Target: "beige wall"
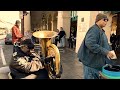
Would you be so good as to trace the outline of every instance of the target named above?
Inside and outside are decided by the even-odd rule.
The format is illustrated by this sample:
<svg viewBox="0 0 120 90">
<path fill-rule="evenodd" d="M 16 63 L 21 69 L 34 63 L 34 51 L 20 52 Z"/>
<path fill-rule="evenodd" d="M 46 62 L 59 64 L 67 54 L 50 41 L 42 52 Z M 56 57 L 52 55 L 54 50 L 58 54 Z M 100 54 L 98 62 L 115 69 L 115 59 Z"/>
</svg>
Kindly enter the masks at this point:
<svg viewBox="0 0 120 90">
<path fill-rule="evenodd" d="M 75 52 L 77 53 L 80 46 L 82 42 L 89 27 L 90 23 L 90 11 L 79 11 L 77 12 L 78 16 L 78 20 L 77 23 L 78 21 L 77 26 L 77 31 L 76 44 L 76 48 Z M 84 22 L 81 22 L 81 19 L 84 18 Z"/>
<path fill-rule="evenodd" d="M 90 27 L 95 24 L 96 15 L 100 12 L 98 11 L 90 11 Z"/>
<path fill-rule="evenodd" d="M 20 17 L 19 14 L 20 16 L 19 11 L 0 11 L 0 20 L 4 22 L 5 23 L 0 24 L 1 28 L 2 26 L 8 28 L 9 32 L 10 31 L 12 27 L 15 23 L 16 20 L 20 20 L 21 21 Z"/>
<path fill-rule="evenodd" d="M 63 26 L 63 11 L 58 11 L 58 16 L 57 25 L 57 29 L 60 29 L 61 26 Z"/>
</svg>

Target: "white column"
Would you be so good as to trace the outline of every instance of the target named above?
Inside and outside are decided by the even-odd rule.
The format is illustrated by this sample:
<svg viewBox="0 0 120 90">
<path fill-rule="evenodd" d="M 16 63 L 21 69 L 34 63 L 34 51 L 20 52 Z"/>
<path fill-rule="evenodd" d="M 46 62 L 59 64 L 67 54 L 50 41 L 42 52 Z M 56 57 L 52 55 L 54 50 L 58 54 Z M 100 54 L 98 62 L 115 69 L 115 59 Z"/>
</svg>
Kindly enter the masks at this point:
<svg viewBox="0 0 120 90">
<path fill-rule="evenodd" d="M 57 29 L 60 29 L 61 26 L 63 26 L 63 11 L 58 11 L 58 16 L 57 25 Z"/>
<path fill-rule="evenodd" d="M 60 27 L 63 27 L 64 31 L 65 29 L 66 34 L 66 38 L 70 37 L 69 36 L 70 28 L 70 17 L 71 19 L 70 15 L 70 11 L 58 11 L 58 16 L 57 29 L 61 30 L 60 29 Z"/>
<path fill-rule="evenodd" d="M 77 27 L 77 31 L 76 44 L 76 48 L 75 52 L 77 53 L 80 46 L 85 36 L 85 35 L 89 28 L 90 22 L 90 11 L 79 11 L 77 12 L 78 16 Z"/>
<path fill-rule="evenodd" d="M 24 17 L 24 32 L 30 30 L 31 32 L 31 24 L 30 20 L 31 22 L 30 17 L 30 13 L 29 13 L 25 16 Z"/>
</svg>

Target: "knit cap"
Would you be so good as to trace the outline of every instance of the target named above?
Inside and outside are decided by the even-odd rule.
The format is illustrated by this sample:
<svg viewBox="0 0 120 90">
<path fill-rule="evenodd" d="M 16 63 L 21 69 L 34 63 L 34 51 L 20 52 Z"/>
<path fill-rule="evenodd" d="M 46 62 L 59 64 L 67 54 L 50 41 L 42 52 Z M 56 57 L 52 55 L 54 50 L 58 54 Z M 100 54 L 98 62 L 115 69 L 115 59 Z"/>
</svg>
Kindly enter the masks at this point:
<svg viewBox="0 0 120 90">
<path fill-rule="evenodd" d="M 104 19 L 108 20 L 107 16 L 105 14 L 99 13 L 96 17 L 95 23 L 102 19 Z"/>
<path fill-rule="evenodd" d="M 21 45 L 28 45 L 26 46 L 30 49 L 34 49 L 34 45 L 31 40 L 32 39 L 26 39 L 22 41 L 21 40 Z"/>
</svg>

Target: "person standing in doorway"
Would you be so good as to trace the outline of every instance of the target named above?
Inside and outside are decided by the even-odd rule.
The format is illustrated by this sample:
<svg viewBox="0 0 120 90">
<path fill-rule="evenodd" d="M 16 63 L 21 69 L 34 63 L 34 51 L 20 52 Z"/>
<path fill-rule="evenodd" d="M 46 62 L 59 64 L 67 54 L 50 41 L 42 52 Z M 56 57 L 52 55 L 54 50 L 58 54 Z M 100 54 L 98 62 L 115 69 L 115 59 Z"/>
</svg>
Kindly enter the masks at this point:
<svg viewBox="0 0 120 90">
<path fill-rule="evenodd" d="M 108 42 L 108 40 L 106 36 L 105 31 L 104 32 L 103 27 L 105 27 L 108 21 L 108 19 L 106 15 L 104 14 L 99 13 L 96 17 L 95 24 L 91 27 L 89 29 L 78 51 L 78 55 L 79 61 L 81 61 L 83 63 L 83 67 L 84 79 L 100 79 L 99 76 L 99 71 L 101 71 L 103 66 L 107 64 L 111 64 L 112 65 L 114 64 L 114 60 L 110 59 L 115 55 L 110 51 L 112 50 Z"/>
<path fill-rule="evenodd" d="M 61 47 L 65 47 L 65 38 L 66 34 L 63 28 L 64 27 L 60 27 L 60 32 L 58 34 L 59 39 L 59 43 L 61 43 Z"/>
<path fill-rule="evenodd" d="M 72 28 L 70 34 L 70 36 L 68 40 L 69 44 L 69 48 L 73 48 L 75 44 L 74 45 L 75 41 L 74 32 L 74 28 Z"/>
<path fill-rule="evenodd" d="M 110 41 L 112 45 L 110 46 L 112 46 L 112 50 L 115 50 L 116 44 L 116 39 L 117 41 L 116 36 L 114 33 L 110 36 Z"/>
</svg>

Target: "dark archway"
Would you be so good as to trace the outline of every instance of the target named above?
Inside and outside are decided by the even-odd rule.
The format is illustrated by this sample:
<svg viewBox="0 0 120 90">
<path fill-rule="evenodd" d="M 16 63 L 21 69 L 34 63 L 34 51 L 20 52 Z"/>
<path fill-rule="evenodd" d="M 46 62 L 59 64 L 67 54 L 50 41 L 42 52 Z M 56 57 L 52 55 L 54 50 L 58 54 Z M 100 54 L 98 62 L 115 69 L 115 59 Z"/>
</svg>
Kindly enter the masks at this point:
<svg viewBox="0 0 120 90">
<path fill-rule="evenodd" d="M 48 30 L 52 31 L 50 30 L 52 30 L 52 26 L 51 21 L 52 23 L 52 18 L 51 13 L 48 18 Z"/>
</svg>

